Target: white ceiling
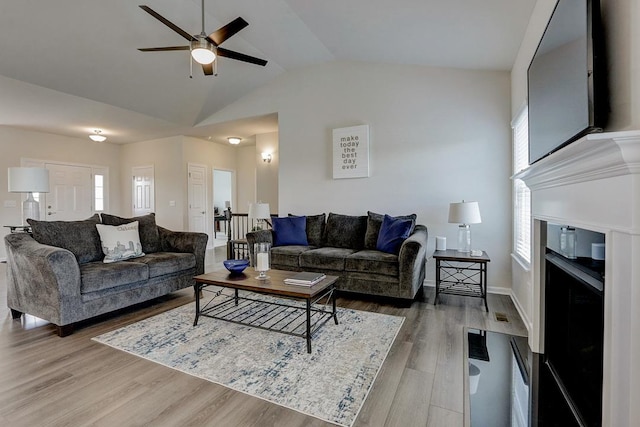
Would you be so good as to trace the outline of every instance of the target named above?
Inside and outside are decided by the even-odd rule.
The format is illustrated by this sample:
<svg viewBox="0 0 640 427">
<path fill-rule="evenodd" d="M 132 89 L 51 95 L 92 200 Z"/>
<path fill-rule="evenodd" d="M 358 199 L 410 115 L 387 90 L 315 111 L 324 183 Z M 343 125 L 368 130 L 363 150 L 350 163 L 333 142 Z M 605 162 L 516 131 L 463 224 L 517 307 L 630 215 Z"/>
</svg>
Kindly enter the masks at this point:
<svg viewBox="0 0 640 427">
<path fill-rule="evenodd" d="M 184 39 L 138 7 L 143 3 L 192 35 L 201 30 L 200 0 L 55 0 L 3 0 L 0 4 L 0 124 L 81 138 L 99 127 L 112 143 L 123 143 L 175 135 L 189 135 L 221 142 L 231 134 L 250 140 L 254 134 L 277 130 L 277 115 L 214 126 L 197 126 L 207 117 L 286 71 L 329 61 L 363 61 L 475 69 L 510 70 L 536 0 L 205 0 L 205 32 L 210 33 L 239 16 L 249 22 L 249 26 L 225 42 L 222 47 L 269 60 L 266 68 L 221 57 L 217 76 L 204 76 L 199 67 L 193 66 L 193 78 L 189 78 L 189 55 L 187 51 L 142 53 L 136 48 L 185 45 Z"/>
</svg>

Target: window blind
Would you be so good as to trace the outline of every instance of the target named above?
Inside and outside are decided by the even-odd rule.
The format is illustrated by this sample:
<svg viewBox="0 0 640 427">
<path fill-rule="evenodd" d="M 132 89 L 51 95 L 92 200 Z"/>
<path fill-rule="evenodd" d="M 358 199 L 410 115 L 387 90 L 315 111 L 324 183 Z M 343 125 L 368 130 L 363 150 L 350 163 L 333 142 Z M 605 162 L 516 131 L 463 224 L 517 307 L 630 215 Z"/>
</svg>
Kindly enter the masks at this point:
<svg viewBox="0 0 640 427">
<path fill-rule="evenodd" d="M 531 201 L 530 190 L 522 180 L 518 179 L 513 179 L 513 207 L 514 235 L 513 250 L 515 255 L 520 258 L 522 262 L 529 265 L 531 261 Z M 526 106 L 521 109 L 512 123 L 513 135 L 513 172 L 517 173 L 528 167 L 528 110 Z"/>
</svg>

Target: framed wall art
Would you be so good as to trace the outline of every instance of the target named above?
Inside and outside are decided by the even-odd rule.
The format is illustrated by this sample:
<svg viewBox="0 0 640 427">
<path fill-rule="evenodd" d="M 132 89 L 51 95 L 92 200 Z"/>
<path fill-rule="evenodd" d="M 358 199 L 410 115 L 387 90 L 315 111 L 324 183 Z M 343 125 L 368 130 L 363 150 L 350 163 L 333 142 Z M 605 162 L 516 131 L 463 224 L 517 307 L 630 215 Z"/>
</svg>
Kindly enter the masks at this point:
<svg viewBox="0 0 640 427">
<path fill-rule="evenodd" d="M 369 177 L 369 125 L 360 125 L 356 126 L 333 129 L 333 179 L 356 178 L 363 178 Z"/>
</svg>

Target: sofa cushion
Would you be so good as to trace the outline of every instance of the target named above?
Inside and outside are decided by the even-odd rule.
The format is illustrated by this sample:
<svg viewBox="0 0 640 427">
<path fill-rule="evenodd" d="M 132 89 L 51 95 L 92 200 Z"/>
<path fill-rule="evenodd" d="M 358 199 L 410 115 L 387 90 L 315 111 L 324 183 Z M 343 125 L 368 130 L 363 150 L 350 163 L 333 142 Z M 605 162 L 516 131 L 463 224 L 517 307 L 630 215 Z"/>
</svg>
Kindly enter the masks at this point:
<svg viewBox="0 0 640 427">
<path fill-rule="evenodd" d="M 289 216 L 280 218 L 276 217 L 272 218 L 273 230 L 273 246 L 279 246 L 296 245 L 307 246 L 308 244 L 306 232 L 306 216 Z"/>
<path fill-rule="evenodd" d="M 120 225 L 129 223 L 135 221 L 139 221 L 139 234 L 143 252 L 147 254 L 161 251 L 161 243 L 159 233 L 157 227 L 154 212 L 146 215 L 130 218 L 125 218 L 103 213 L 101 215 L 103 224 L 110 225 Z"/>
<path fill-rule="evenodd" d="M 364 249 L 371 249 L 375 250 L 377 246 L 378 235 L 384 219 L 384 214 L 380 214 L 368 211 L 367 222 L 367 226 L 365 236 L 365 240 Z M 406 215 L 397 216 L 394 218 L 407 219 L 414 219 L 414 225 L 417 218 L 417 214 Z M 412 229 L 410 234 L 413 233 L 413 229 Z"/>
<path fill-rule="evenodd" d="M 292 245 L 288 246 L 272 247 L 271 252 L 271 264 L 274 265 L 284 266 L 296 268 L 300 266 L 299 262 L 299 258 L 300 254 L 304 252 L 315 248 L 316 247 L 306 246 Z"/>
<path fill-rule="evenodd" d="M 355 272 L 377 274 L 386 276 L 397 277 L 399 274 L 399 259 L 397 255 L 387 253 L 374 250 L 362 250 L 349 255 L 346 260 L 345 269 L 348 272 Z"/>
<path fill-rule="evenodd" d="M 344 271 L 345 267 L 345 258 L 356 251 L 353 249 L 328 247 L 324 247 L 305 251 L 300 256 L 300 267 L 303 269 L 307 268 L 340 271 Z"/>
<path fill-rule="evenodd" d="M 100 236 L 102 248 L 105 256 L 103 262 L 106 263 L 111 263 L 128 259 L 144 256 L 138 230 L 138 220 L 131 223 L 115 226 L 100 224 L 95 224 Z"/>
<path fill-rule="evenodd" d="M 353 216 L 330 213 L 328 217 L 325 229 L 325 245 L 328 247 L 353 249 L 358 250 L 364 248 L 364 239 L 367 223 L 367 216 Z"/>
<path fill-rule="evenodd" d="M 149 269 L 146 264 L 135 262 L 126 262 L 105 264 L 101 262 L 86 263 L 80 266 L 81 284 L 81 293 L 89 293 L 108 289 L 137 282 L 144 281 L 149 279 Z"/>
<path fill-rule="evenodd" d="M 385 215 L 379 234 L 376 249 L 383 252 L 394 254 L 398 254 L 404 240 L 408 238 L 415 226 L 415 220 L 411 219 L 407 219 L 395 218 Z"/>
<path fill-rule="evenodd" d="M 149 274 L 149 278 L 159 277 L 167 274 L 176 273 L 196 267 L 195 255 L 191 253 L 157 252 L 155 253 L 147 254 L 140 258 L 128 260 L 125 264 L 142 263 L 148 265 Z"/>
<path fill-rule="evenodd" d="M 306 232 L 308 245 L 318 247 L 323 246 L 323 240 L 325 228 L 326 216 L 324 213 L 317 215 L 306 215 Z M 289 214 L 289 216 L 295 216 L 297 215 Z"/>
<path fill-rule="evenodd" d="M 103 252 L 101 246 L 100 237 L 95 225 L 100 223 L 100 217 L 96 214 L 86 220 L 78 221 L 39 221 L 31 219 L 27 220 L 32 229 L 33 236 L 36 241 L 42 244 L 58 247 L 71 251 L 76 258 L 79 264 L 102 260 L 103 256 Z"/>
</svg>

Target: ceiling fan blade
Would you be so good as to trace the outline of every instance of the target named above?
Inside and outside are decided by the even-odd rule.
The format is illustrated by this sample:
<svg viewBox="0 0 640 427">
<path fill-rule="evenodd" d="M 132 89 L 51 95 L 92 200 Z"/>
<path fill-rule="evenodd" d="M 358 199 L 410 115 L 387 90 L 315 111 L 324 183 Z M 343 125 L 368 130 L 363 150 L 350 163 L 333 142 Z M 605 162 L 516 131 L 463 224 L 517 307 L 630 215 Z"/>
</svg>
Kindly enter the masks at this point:
<svg viewBox="0 0 640 427">
<path fill-rule="evenodd" d="M 165 47 L 145 48 L 140 48 L 137 50 L 144 52 L 166 51 L 177 51 L 188 50 L 191 48 L 188 46 L 171 46 L 169 47 Z"/>
<path fill-rule="evenodd" d="M 261 59 L 244 54 L 226 49 L 219 47 L 216 50 L 218 55 L 224 57 L 263 66 L 267 64 L 266 60 Z"/>
<path fill-rule="evenodd" d="M 210 42 L 217 46 L 221 44 L 226 40 L 235 34 L 249 25 L 243 18 L 239 17 L 212 33 L 208 37 Z"/>
<path fill-rule="evenodd" d="M 202 66 L 203 71 L 205 75 L 213 75 L 213 63 L 209 63 L 211 64 L 201 64 Z"/>
<path fill-rule="evenodd" d="M 189 41 L 196 40 L 193 36 L 185 31 L 162 16 L 149 7 L 145 5 L 139 5 L 139 7 L 173 30 L 180 35 Z"/>
</svg>

